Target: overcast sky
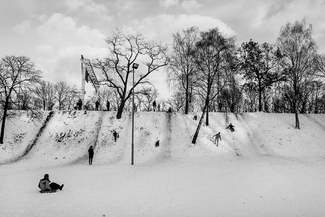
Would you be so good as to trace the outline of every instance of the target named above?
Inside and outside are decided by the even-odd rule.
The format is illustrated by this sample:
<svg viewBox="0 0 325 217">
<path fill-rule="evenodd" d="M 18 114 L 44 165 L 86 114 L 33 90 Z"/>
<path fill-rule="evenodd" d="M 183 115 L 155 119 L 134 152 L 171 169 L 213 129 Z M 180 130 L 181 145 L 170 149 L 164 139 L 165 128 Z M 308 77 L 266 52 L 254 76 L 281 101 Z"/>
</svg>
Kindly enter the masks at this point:
<svg viewBox="0 0 325 217">
<path fill-rule="evenodd" d="M 281 27 L 288 22 L 292 22 L 306 18 L 308 24 L 312 24 L 314 36 L 319 48 L 319 53 L 325 53 L 325 0 L 191 0 L 1 0 L 0 11 L 0 58 L 9 55 L 23 55 L 31 58 L 37 68 L 43 71 L 43 79 L 50 82 L 65 81 L 80 89 L 81 83 L 80 55 L 83 54 L 87 58 L 101 57 L 105 55 L 107 46 L 104 39 L 112 33 L 117 27 L 129 32 L 141 32 L 147 39 L 169 43 L 172 43 L 172 33 L 193 26 L 198 26 L 201 31 L 217 27 L 225 34 L 236 36 L 238 45 L 245 41 L 252 39 L 259 42 L 275 43 Z M 159 90 L 162 97 L 168 96 L 164 80 L 163 72 L 151 74 L 150 78 Z M 140 66 L 139 70 L 145 70 Z"/>
</svg>

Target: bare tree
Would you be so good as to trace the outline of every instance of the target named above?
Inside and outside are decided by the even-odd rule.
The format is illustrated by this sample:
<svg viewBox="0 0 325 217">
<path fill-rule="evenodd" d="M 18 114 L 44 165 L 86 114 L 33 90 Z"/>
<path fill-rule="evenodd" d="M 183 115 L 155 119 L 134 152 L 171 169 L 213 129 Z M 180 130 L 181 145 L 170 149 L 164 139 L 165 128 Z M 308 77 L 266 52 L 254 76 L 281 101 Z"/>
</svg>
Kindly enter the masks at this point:
<svg viewBox="0 0 325 217">
<path fill-rule="evenodd" d="M 73 86 L 71 87 L 70 85 L 67 95 L 66 100 L 67 98 L 65 105 L 65 109 L 69 110 L 73 110 L 71 109 L 76 108 L 76 105 L 79 98 L 79 92 L 77 88 L 75 87 L 77 86 Z"/>
<path fill-rule="evenodd" d="M 266 43 L 260 44 L 251 40 L 242 44 L 240 50 L 240 66 L 243 76 L 246 81 L 245 85 L 249 85 L 249 90 L 255 90 L 258 94 L 258 110 L 262 112 L 262 97 L 266 89 L 270 87 L 274 83 L 282 80 L 285 78 L 276 70 L 278 63 L 276 53 L 277 51 L 273 45 Z"/>
<path fill-rule="evenodd" d="M 194 74 L 196 71 L 195 56 L 194 54 L 196 50 L 195 45 L 199 38 L 198 33 L 199 35 L 199 29 L 196 27 L 192 27 L 182 31 L 182 33 L 176 32 L 173 36 L 173 50 L 170 61 L 168 73 L 168 83 L 172 86 L 177 89 L 179 88 L 184 89 L 185 97 L 185 109 L 184 113 L 188 114 L 189 110 L 189 106 L 192 88 L 195 81 L 194 78 Z"/>
<path fill-rule="evenodd" d="M 0 64 L 0 92 L 4 99 L 3 104 L 3 111 L 1 127 L 0 138 L 0 144 L 3 144 L 5 126 L 6 120 L 8 113 L 9 104 L 12 96 L 17 95 L 19 88 L 25 88 L 32 83 L 39 81 L 41 72 L 40 70 L 36 70 L 35 65 L 28 57 L 22 56 L 7 56 L 2 58 Z"/>
<path fill-rule="evenodd" d="M 228 76 L 227 81 L 228 81 L 226 86 L 221 90 L 220 95 L 220 103 L 217 105 L 219 106 L 219 110 L 222 110 L 223 107 L 225 112 L 227 112 L 229 107 L 230 112 L 234 113 L 239 111 L 240 109 L 240 103 L 243 98 L 242 90 L 241 89 L 239 84 L 234 75 L 234 74 L 229 73 Z"/>
<path fill-rule="evenodd" d="M 284 72 L 289 83 L 293 94 L 293 108 L 295 115 L 295 128 L 300 130 L 300 124 L 298 115 L 299 109 L 299 105 L 301 101 L 302 92 L 305 85 L 310 82 L 314 79 L 317 71 L 317 46 L 312 36 L 312 25 L 307 26 L 305 19 L 300 22 L 298 20 L 294 23 L 288 23 L 280 29 L 280 34 L 277 40 L 277 44 L 280 50 L 281 64 L 284 70 Z"/>
<path fill-rule="evenodd" d="M 65 109 L 65 105 L 68 104 L 68 100 L 69 100 L 72 88 L 65 82 L 61 81 L 54 85 L 55 95 L 55 99 L 57 100 L 58 104 L 58 109 L 60 110 Z"/>
<path fill-rule="evenodd" d="M 53 83 L 47 81 L 41 80 L 36 86 L 33 90 L 34 93 L 38 99 L 42 102 L 42 106 L 44 111 L 50 109 L 53 104 L 54 106 L 55 100 L 55 95 L 54 84 L 51 84 Z"/>
<path fill-rule="evenodd" d="M 143 104 L 144 108 L 146 111 L 150 111 L 152 107 L 153 101 L 155 101 L 156 100 L 158 96 L 158 92 L 156 88 L 154 87 L 144 87 L 138 92 L 141 93 L 137 95 L 141 96 L 138 98 L 140 102 L 138 103 Z"/>
<path fill-rule="evenodd" d="M 185 100 L 184 97 L 184 93 L 180 90 L 178 91 L 177 92 L 173 94 L 171 98 L 167 100 L 167 104 L 171 107 L 173 111 L 179 112 L 183 109 L 182 108 L 184 109 Z"/>
<path fill-rule="evenodd" d="M 209 125 L 209 114 L 208 116 L 210 102 L 217 96 L 226 84 L 227 78 L 227 73 L 230 69 L 230 64 L 232 57 L 233 51 L 235 47 L 234 43 L 236 39 L 232 37 L 228 38 L 222 35 L 222 34 L 217 27 L 206 32 L 201 32 L 201 39 L 197 42 L 196 46 L 197 50 L 195 58 L 197 58 L 195 62 L 199 71 L 196 76 L 197 85 L 197 91 L 204 100 L 204 104 L 201 117 L 195 133 L 192 140 L 192 143 L 195 144 L 197 139 L 202 122 L 206 113 L 206 125 Z"/>
<path fill-rule="evenodd" d="M 106 39 L 109 49 L 109 56 L 103 60 L 98 59 L 94 61 L 93 66 L 100 69 L 104 75 L 104 79 L 99 80 L 101 85 L 106 85 L 115 90 L 119 97 L 119 102 L 117 114 L 117 119 L 121 119 L 126 102 L 130 97 L 134 88 L 135 88 L 139 85 L 149 83 L 147 79 L 150 74 L 155 71 L 168 64 L 167 46 L 151 41 L 146 41 L 144 37 L 140 34 L 131 35 L 122 33 L 119 29 L 116 33 L 115 31 L 112 36 Z M 134 86 L 131 86 L 133 68 L 132 67 L 134 63 L 143 59 L 148 71 L 142 73 L 139 69 L 135 74 Z"/>
<path fill-rule="evenodd" d="M 34 98 L 33 94 L 32 89 L 31 87 L 27 87 L 25 88 L 20 90 L 18 96 L 17 94 L 17 99 L 19 106 L 17 107 L 21 110 L 27 110 L 31 107 L 34 102 Z"/>
<path fill-rule="evenodd" d="M 119 103 L 118 104 L 118 99 L 117 95 L 114 91 L 114 89 L 108 87 L 104 87 L 100 89 L 99 88 L 98 96 L 100 100 L 102 109 L 107 110 L 109 106 L 109 110 L 117 110 L 114 108 L 116 108 Z"/>
</svg>

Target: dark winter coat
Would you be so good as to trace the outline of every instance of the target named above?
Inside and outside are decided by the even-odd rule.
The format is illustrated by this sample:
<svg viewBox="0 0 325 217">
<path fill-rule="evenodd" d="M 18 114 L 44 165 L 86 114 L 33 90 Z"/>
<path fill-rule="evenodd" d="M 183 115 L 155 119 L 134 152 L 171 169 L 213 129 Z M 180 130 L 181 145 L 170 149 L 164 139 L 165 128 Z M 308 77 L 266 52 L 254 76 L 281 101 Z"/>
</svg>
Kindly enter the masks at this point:
<svg viewBox="0 0 325 217">
<path fill-rule="evenodd" d="M 51 189 L 50 185 L 50 181 L 47 179 L 44 178 L 40 180 L 39 183 L 38 187 L 42 190 L 40 191 L 50 191 Z"/>
<path fill-rule="evenodd" d="M 94 152 L 93 148 L 89 148 L 88 152 L 89 154 L 89 158 L 93 158 Z"/>
</svg>

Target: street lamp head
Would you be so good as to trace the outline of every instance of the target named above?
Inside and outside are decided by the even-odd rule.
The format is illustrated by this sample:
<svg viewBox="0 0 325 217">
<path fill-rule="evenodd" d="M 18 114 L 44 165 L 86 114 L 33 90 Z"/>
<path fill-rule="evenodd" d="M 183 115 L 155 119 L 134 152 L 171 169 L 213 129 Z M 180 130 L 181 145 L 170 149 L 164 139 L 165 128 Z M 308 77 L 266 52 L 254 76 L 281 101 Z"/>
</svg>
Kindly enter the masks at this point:
<svg viewBox="0 0 325 217">
<path fill-rule="evenodd" d="M 134 62 L 132 67 L 133 69 L 137 69 L 139 66 L 139 64 L 135 63 Z"/>
</svg>

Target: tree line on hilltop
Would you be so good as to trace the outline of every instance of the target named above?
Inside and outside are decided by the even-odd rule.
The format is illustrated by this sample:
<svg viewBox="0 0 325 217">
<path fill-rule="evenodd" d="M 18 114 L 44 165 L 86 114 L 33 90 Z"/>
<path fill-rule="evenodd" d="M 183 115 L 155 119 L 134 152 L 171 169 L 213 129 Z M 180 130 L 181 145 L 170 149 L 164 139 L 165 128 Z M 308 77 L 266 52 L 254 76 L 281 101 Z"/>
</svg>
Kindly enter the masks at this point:
<svg viewBox="0 0 325 217">
<path fill-rule="evenodd" d="M 295 128 L 300 129 L 298 113 L 325 113 L 325 87 L 324 83 L 325 69 L 325 54 L 318 54 L 318 48 L 313 36 L 312 27 L 304 20 L 285 24 L 281 29 L 275 44 L 265 42 L 261 44 L 253 40 L 236 45 L 236 38 L 227 36 L 217 28 L 201 31 L 196 26 L 173 33 L 173 44 L 169 45 L 146 40 L 142 34 L 127 34 L 118 29 L 105 39 L 110 53 L 104 59 L 92 59 L 91 63 L 95 70 L 99 70 L 98 82 L 101 88 L 83 104 L 91 108 L 99 99 L 104 110 L 107 101 L 111 102 L 111 108 L 117 111 L 117 119 L 122 117 L 123 112 L 132 109 L 132 97 L 134 92 L 135 102 L 134 107 L 139 111 L 150 111 L 152 103 L 158 99 L 159 93 L 155 87 L 148 79 L 149 75 L 164 68 L 167 73 L 167 82 L 173 94 L 168 100 L 160 101 L 162 108 L 170 108 L 174 111 L 186 113 L 193 112 L 202 112 L 199 121 L 197 132 L 205 119 L 205 124 L 209 126 L 209 112 L 253 112 L 257 111 L 272 112 L 283 112 L 295 114 Z M 34 114 L 40 110 L 68 110 L 75 109 L 76 104 L 80 97 L 80 92 L 75 86 L 71 87 L 65 81 L 54 83 L 42 80 L 42 73 L 28 57 L 22 56 L 6 56 L 0 60 L 0 102 L 2 121 L 0 144 L 3 144 L 3 132 L 6 118 L 12 110 L 27 110 Z M 134 74 L 134 62 L 146 66 L 145 70 L 138 70 Z"/>
</svg>

